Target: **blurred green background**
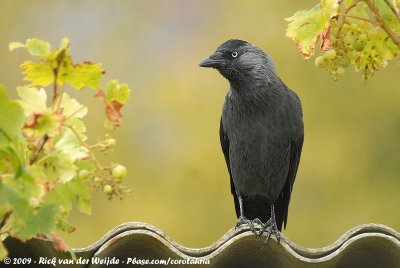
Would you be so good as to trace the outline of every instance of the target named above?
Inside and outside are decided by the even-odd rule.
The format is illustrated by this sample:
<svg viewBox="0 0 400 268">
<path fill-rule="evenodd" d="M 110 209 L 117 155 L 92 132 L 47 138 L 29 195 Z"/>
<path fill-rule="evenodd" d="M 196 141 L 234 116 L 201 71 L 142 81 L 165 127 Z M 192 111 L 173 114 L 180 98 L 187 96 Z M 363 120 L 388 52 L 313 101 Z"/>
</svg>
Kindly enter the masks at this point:
<svg viewBox="0 0 400 268">
<path fill-rule="evenodd" d="M 123 200 L 108 201 L 103 194 L 94 194 L 92 216 L 73 213 L 71 221 L 78 228 L 73 234 L 61 234 L 70 246 L 84 247 L 95 241 L 116 225 L 129 221 L 143 221 L 159 227 L 177 242 L 190 247 L 204 247 L 214 242 L 236 223 L 228 175 L 219 142 L 219 119 L 228 84 L 216 71 L 197 67 L 199 62 L 214 51 L 219 44 L 230 38 L 239 38 L 252 42 L 270 54 L 275 60 L 280 78 L 301 97 L 304 109 L 305 139 L 302 157 L 289 211 L 288 229 L 283 233 L 297 244 L 307 247 L 320 247 L 330 244 L 351 228 L 359 224 L 372 222 L 385 224 L 395 229 L 400 230 L 400 134 L 400 106 L 399 65 L 392 62 L 365 84 L 359 74 L 348 68 L 343 78 L 336 82 L 330 79 L 326 72 L 315 68 L 312 60 L 305 62 L 300 56 L 293 42 L 284 36 L 287 24 L 284 19 L 298 10 L 312 7 L 318 1 L 295 1 L 169 0 L 101 1 L 1 0 L 0 5 L 0 80 L 15 97 L 15 86 L 23 84 L 18 65 L 28 57 L 26 52 L 8 52 L 8 43 L 34 37 L 48 40 L 56 47 L 63 36 L 70 37 L 74 61 L 89 60 L 102 63 L 107 72 L 107 78 L 116 78 L 129 84 L 133 90 L 131 98 L 124 111 L 123 126 L 115 134 L 118 144 L 109 158 L 128 166 L 128 174 L 124 183 L 134 191 Z M 90 139 L 94 142 L 103 131 L 103 110 L 99 100 L 94 100 L 94 91 L 84 90 L 73 94 L 89 107 L 87 121 Z"/>
</svg>

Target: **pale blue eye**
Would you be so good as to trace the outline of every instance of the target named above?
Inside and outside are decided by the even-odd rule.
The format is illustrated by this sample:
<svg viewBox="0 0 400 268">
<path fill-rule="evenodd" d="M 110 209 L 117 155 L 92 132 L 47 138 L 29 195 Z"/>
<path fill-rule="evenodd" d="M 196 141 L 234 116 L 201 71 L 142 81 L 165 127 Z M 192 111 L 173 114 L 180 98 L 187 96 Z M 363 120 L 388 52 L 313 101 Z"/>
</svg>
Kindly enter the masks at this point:
<svg viewBox="0 0 400 268">
<path fill-rule="evenodd" d="M 231 54 L 233 58 L 236 58 L 238 56 L 238 52 L 234 51 L 236 52 L 234 52 Z"/>
</svg>

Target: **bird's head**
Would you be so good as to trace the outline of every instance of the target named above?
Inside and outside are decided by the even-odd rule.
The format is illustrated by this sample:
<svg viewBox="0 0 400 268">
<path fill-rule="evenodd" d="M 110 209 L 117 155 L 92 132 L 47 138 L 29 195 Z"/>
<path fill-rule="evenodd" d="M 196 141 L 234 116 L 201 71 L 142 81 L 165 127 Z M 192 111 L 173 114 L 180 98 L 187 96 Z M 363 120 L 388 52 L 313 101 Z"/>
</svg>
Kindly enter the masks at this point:
<svg viewBox="0 0 400 268">
<path fill-rule="evenodd" d="M 232 39 L 227 41 L 218 47 L 215 53 L 210 56 L 200 63 L 200 67 L 209 67 L 217 69 L 221 74 L 233 84 L 236 84 L 244 81 L 255 80 L 270 80 L 276 76 L 275 73 L 274 63 L 270 57 L 260 49 L 253 45 L 245 41 L 234 39 Z"/>
</svg>

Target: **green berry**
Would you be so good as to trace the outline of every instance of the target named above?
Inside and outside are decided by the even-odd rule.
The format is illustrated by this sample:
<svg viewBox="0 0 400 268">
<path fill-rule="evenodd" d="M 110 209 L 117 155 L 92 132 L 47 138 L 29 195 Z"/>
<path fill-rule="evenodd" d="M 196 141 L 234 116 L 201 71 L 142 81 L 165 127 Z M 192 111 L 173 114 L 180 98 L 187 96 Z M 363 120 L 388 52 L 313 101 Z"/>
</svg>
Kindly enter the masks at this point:
<svg viewBox="0 0 400 268">
<path fill-rule="evenodd" d="M 358 38 L 360 41 L 364 42 L 368 41 L 366 40 L 368 39 L 366 34 L 360 34 Z"/>
<path fill-rule="evenodd" d="M 355 39 L 354 37 L 350 35 L 346 35 L 344 39 L 344 41 L 347 45 L 351 45 L 351 47 L 354 43 Z"/>
<path fill-rule="evenodd" d="M 371 29 L 368 33 L 368 38 L 371 40 L 377 40 L 379 37 L 380 33 L 380 29 L 378 27 Z"/>
<path fill-rule="evenodd" d="M 126 176 L 127 170 L 125 166 L 121 165 L 116 165 L 112 170 L 112 175 L 116 180 L 120 180 L 124 177 Z"/>
<path fill-rule="evenodd" d="M 88 170 L 84 169 L 82 170 L 80 170 L 78 175 L 79 179 L 84 180 L 85 180 L 90 176 L 90 172 Z"/>
<path fill-rule="evenodd" d="M 103 187 L 103 192 L 106 194 L 111 194 L 113 190 L 111 185 L 108 184 Z"/>
<path fill-rule="evenodd" d="M 350 64 L 350 59 L 347 57 L 343 57 L 342 66 L 344 67 L 348 67 Z"/>
<path fill-rule="evenodd" d="M 345 71 L 346 70 L 342 67 L 338 67 L 336 73 L 337 73 L 337 77 L 339 77 L 343 76 L 343 75 Z"/>
<path fill-rule="evenodd" d="M 355 32 L 358 31 L 359 28 L 358 25 L 353 23 L 353 24 L 350 25 L 350 27 L 351 31 Z"/>
<path fill-rule="evenodd" d="M 352 50 L 352 51 L 348 53 L 348 57 L 352 60 L 356 59 L 358 56 L 358 55 L 357 51 Z"/>
<path fill-rule="evenodd" d="M 327 51 L 324 54 L 324 58 L 328 60 L 331 60 L 335 58 L 336 57 L 336 53 L 335 49 L 331 49 Z"/>
<path fill-rule="evenodd" d="M 116 140 L 112 138 L 110 138 L 106 140 L 106 144 L 108 147 L 112 147 L 116 145 Z"/>
<path fill-rule="evenodd" d="M 354 49 L 358 51 L 362 51 L 364 49 L 365 45 L 364 43 L 359 40 L 356 40 L 354 44 Z"/>
<path fill-rule="evenodd" d="M 102 178 L 97 176 L 92 180 L 96 183 L 98 183 L 102 182 Z"/>
<path fill-rule="evenodd" d="M 325 58 L 323 56 L 319 56 L 315 59 L 315 63 L 314 61 L 316 67 L 319 68 L 323 68 L 325 64 Z"/>
</svg>

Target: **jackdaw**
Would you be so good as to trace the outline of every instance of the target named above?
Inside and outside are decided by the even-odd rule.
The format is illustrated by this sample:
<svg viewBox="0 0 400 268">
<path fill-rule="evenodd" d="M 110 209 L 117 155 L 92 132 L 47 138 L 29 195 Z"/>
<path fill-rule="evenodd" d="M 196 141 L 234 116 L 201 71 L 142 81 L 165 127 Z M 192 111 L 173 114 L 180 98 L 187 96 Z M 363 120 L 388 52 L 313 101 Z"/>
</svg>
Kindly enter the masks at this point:
<svg viewBox="0 0 400 268">
<path fill-rule="evenodd" d="M 200 63 L 200 67 L 209 67 L 217 69 L 230 83 L 230 88 L 225 98 L 220 125 L 220 140 L 230 177 L 231 191 L 233 195 L 236 213 L 239 220 L 236 227 L 247 223 L 257 237 L 267 231 L 266 246 L 272 233 L 279 243 L 282 223 L 286 229 L 289 202 L 300 159 L 304 136 L 304 130 L 301 103 L 298 96 L 282 82 L 276 73 L 272 59 L 260 49 L 246 41 L 238 40 L 229 40 L 218 47 L 215 53 Z M 255 230 L 255 223 L 261 226 L 259 230 Z"/>
</svg>

